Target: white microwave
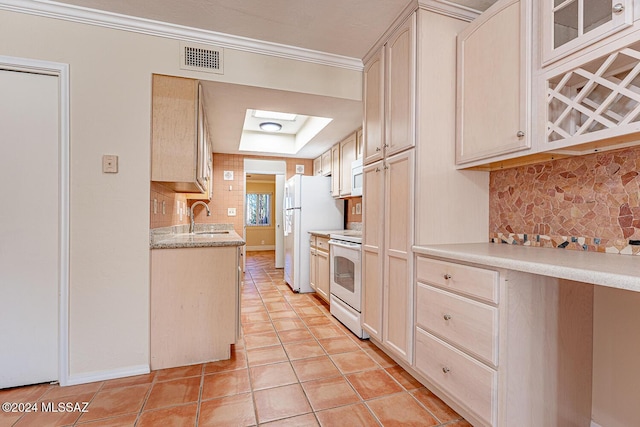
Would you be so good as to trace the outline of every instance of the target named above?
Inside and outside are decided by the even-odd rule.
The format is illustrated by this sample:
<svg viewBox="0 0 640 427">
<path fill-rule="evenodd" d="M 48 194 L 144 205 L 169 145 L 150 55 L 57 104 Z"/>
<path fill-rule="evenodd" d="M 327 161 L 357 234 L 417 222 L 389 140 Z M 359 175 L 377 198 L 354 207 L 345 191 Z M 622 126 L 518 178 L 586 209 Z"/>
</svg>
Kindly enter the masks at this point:
<svg viewBox="0 0 640 427">
<path fill-rule="evenodd" d="M 351 196 L 362 196 L 363 184 L 363 163 L 361 157 L 360 159 L 353 161 L 351 165 Z"/>
</svg>

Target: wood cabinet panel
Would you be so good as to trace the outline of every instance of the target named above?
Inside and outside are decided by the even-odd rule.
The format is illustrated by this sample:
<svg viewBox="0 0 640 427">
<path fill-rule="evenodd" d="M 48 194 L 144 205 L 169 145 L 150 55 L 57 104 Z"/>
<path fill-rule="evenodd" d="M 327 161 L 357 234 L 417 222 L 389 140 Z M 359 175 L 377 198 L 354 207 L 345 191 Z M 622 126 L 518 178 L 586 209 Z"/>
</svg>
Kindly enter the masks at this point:
<svg viewBox="0 0 640 427">
<path fill-rule="evenodd" d="M 415 96 L 416 90 L 415 83 L 416 29 L 416 15 L 414 14 L 402 24 L 390 38 L 386 45 L 386 68 L 385 79 L 387 90 L 386 94 L 387 108 L 385 125 L 386 133 L 386 155 L 392 155 L 408 148 L 415 146 Z"/>
<path fill-rule="evenodd" d="M 316 279 L 316 291 L 328 304 L 330 299 L 330 263 L 329 252 L 318 249 L 316 253 L 317 264 Z"/>
<path fill-rule="evenodd" d="M 332 153 L 330 149 L 321 155 L 321 163 L 322 175 L 324 176 L 328 176 L 332 174 Z"/>
<path fill-rule="evenodd" d="M 416 272 L 417 280 L 421 282 L 433 284 L 442 288 L 484 300 L 493 303 L 498 303 L 499 296 L 498 289 L 498 273 L 495 271 L 421 257 L 418 257 L 416 263 Z"/>
<path fill-rule="evenodd" d="M 204 154 L 206 142 L 202 133 L 202 120 L 199 120 L 199 84 L 197 80 L 160 75 L 153 75 L 152 82 L 152 149 L 151 180 L 162 183 L 177 192 L 189 192 L 204 193 L 206 189 L 203 166 L 207 165 L 206 158 L 201 158 Z"/>
<path fill-rule="evenodd" d="M 363 91 L 364 115 L 363 120 L 363 164 L 367 165 L 371 163 L 382 159 L 383 155 L 383 147 L 385 135 L 384 123 L 385 119 L 384 109 L 385 67 L 385 48 L 383 45 L 379 50 L 365 65 L 363 76 L 363 82 L 364 86 Z"/>
<path fill-rule="evenodd" d="M 530 84 L 531 64 L 528 44 L 531 38 L 527 19 L 532 19 L 523 10 L 530 10 L 530 0 L 502 0 L 495 4 L 458 35 L 458 89 L 456 155 L 456 164 L 461 165 L 531 148 L 528 88 Z"/>
<path fill-rule="evenodd" d="M 418 282 L 416 300 L 416 320 L 417 326 L 439 336 L 443 337 L 484 361 L 497 367 L 498 363 L 498 309 L 494 307 L 452 294 Z"/>
<path fill-rule="evenodd" d="M 351 172 L 352 162 L 356 160 L 356 133 L 353 133 L 340 143 L 340 197 L 346 197 L 351 195 Z"/>
<path fill-rule="evenodd" d="M 334 198 L 338 198 L 340 195 L 341 176 L 340 157 L 340 144 L 335 144 L 331 149 L 332 166 L 331 185 L 331 193 Z"/>
<path fill-rule="evenodd" d="M 498 376 L 496 371 L 479 362 L 441 340 L 417 327 L 416 334 L 416 368 L 428 378 L 444 390 L 452 395 L 462 397 L 465 406 L 487 425 L 495 425 L 497 418 L 497 394 Z"/>
<path fill-rule="evenodd" d="M 385 179 L 382 160 L 363 167 L 363 234 L 362 249 L 363 253 L 362 264 L 362 299 L 363 303 L 362 316 L 362 327 L 374 338 L 382 341 L 383 287 L 384 215 Z"/>
<path fill-rule="evenodd" d="M 151 322 L 150 353 L 152 370 L 168 368 L 225 359 L 230 358 L 230 345 L 235 343 L 239 320 L 239 281 L 238 270 L 239 260 L 237 247 L 227 247 L 175 249 L 156 249 L 151 251 L 151 293 L 150 300 Z"/>
</svg>

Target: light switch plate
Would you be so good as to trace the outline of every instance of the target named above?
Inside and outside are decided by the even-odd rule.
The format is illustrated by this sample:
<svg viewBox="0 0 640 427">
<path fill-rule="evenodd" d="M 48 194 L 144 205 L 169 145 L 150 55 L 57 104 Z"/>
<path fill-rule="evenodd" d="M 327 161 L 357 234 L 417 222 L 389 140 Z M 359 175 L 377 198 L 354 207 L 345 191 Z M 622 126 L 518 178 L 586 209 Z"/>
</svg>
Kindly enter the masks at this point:
<svg viewBox="0 0 640 427">
<path fill-rule="evenodd" d="M 236 216 L 236 208 L 228 208 L 228 216 Z"/>
<path fill-rule="evenodd" d="M 103 155 L 102 160 L 102 169 L 103 173 L 118 173 L 118 156 L 116 155 Z"/>
</svg>

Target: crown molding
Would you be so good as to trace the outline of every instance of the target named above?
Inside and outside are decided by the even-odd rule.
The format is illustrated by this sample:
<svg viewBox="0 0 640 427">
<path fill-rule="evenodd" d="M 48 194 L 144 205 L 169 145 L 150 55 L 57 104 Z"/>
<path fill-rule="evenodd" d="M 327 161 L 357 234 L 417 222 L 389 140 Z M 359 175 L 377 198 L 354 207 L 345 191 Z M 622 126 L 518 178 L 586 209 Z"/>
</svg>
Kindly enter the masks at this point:
<svg viewBox="0 0 640 427">
<path fill-rule="evenodd" d="M 481 13 L 481 11 L 444 0 L 418 0 L 418 4 L 420 8 L 469 22 L 475 20 Z"/>
<path fill-rule="evenodd" d="M 362 71 L 363 63 L 361 59 L 354 58 L 286 45 L 242 37 L 152 20 L 124 15 L 55 2 L 47 0 L 0 0 L 0 10 L 29 14 L 44 17 L 132 32 L 160 37 L 205 44 L 214 44 L 221 47 L 247 52 L 307 62 L 351 70 Z"/>
<path fill-rule="evenodd" d="M 362 62 L 367 63 L 395 30 L 398 27 L 413 13 L 418 9 L 421 9 L 468 22 L 472 21 L 478 17 L 481 13 L 480 11 L 459 5 L 446 0 L 411 0 L 404 9 L 395 19 L 390 27 L 380 36 L 376 42 L 370 49 L 364 57 Z"/>
</svg>

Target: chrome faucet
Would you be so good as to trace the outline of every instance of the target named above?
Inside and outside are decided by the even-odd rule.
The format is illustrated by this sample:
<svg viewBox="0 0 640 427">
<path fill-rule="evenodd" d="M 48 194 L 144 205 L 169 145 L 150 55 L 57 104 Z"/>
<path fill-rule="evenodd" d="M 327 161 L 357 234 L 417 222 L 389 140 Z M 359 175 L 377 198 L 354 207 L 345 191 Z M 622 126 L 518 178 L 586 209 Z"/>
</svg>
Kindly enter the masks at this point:
<svg viewBox="0 0 640 427">
<path fill-rule="evenodd" d="M 205 202 L 201 201 L 194 202 L 190 209 L 190 233 L 194 233 L 195 229 L 194 213 L 194 208 L 198 205 L 203 205 L 205 208 L 207 212 L 207 216 L 211 216 L 211 212 L 208 206 Z"/>
</svg>

